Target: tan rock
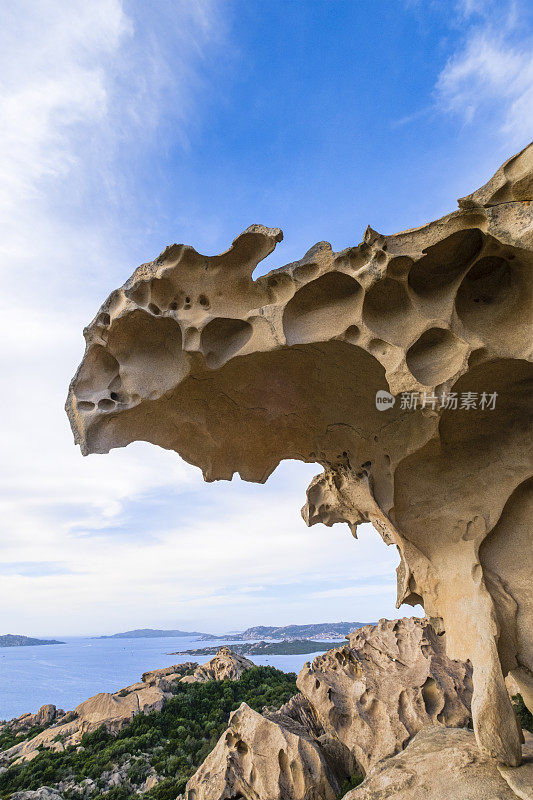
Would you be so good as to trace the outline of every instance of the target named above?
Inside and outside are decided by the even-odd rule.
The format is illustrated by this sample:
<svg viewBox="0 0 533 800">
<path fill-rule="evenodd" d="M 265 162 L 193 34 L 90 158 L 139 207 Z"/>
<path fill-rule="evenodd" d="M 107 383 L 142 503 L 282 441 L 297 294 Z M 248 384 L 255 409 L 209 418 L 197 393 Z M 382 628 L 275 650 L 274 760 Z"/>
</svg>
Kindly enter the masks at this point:
<svg viewBox="0 0 533 800">
<path fill-rule="evenodd" d="M 105 693 L 100 693 L 85 701 L 76 707 L 75 712 L 79 718 L 80 728 L 83 732 L 93 730 L 104 724 L 110 730 L 118 730 L 130 721 L 135 714 L 142 713 L 149 713 L 153 711 L 160 711 L 166 699 L 167 695 L 156 686 L 146 686 L 141 689 L 124 695 L 120 692 L 115 694 Z"/>
<path fill-rule="evenodd" d="M 379 761 L 403 749 L 412 736 L 429 724 L 467 727 L 471 718 L 470 705 L 472 693 L 471 668 L 466 663 L 453 661 L 446 656 L 443 638 L 437 635 L 427 620 L 407 618 L 394 621 L 381 620 L 376 626 L 366 626 L 349 635 L 347 644 L 324 653 L 305 665 L 298 676 L 296 685 L 312 706 L 325 732 L 348 748 L 365 774 Z"/>
<path fill-rule="evenodd" d="M 479 751 L 473 733 L 467 730 L 436 727 L 428 727 L 419 732 L 404 751 L 376 765 L 362 785 L 343 796 L 345 800 L 514 800 L 518 797 L 500 773 L 494 761 Z M 524 769 L 520 766 L 515 772 Z"/>
<path fill-rule="evenodd" d="M 185 800 L 223 800 L 230 797 L 242 797 L 248 800 L 336 800 L 340 787 L 339 778 L 334 775 L 327 763 L 321 745 L 302 726 L 286 717 L 265 717 L 243 704 L 231 715 L 227 731 L 222 735 L 214 749 L 187 784 L 185 792 Z"/>
<path fill-rule="evenodd" d="M 36 726 L 48 725 L 56 719 L 57 717 L 62 715 L 62 712 L 58 712 L 55 705 L 47 704 L 42 706 L 36 714 L 26 713 L 11 721 L 10 725 L 14 730 L 19 729 L 30 728 Z"/>
<path fill-rule="evenodd" d="M 281 460 L 291 458 L 322 464 L 325 472 L 311 483 L 304 513 L 309 524 L 346 521 L 354 532 L 361 521 L 371 521 L 385 541 L 399 549 L 398 603 L 423 603 L 429 617 L 443 619 L 450 658 L 472 661 L 474 672 L 473 720 L 478 743 L 497 760 L 512 766 L 520 761 L 520 736 L 503 678 L 511 671 L 518 684 L 533 672 L 532 551 L 530 537 L 532 453 L 528 450 L 533 306 L 531 271 L 533 266 L 532 145 L 507 162 L 483 188 L 462 200 L 460 209 L 434 222 L 394 235 L 382 235 L 368 227 L 361 244 L 336 253 L 327 242 L 319 242 L 300 260 L 253 280 L 252 272 L 282 239 L 281 231 L 253 224 L 222 255 L 208 257 L 184 245 L 169 246 L 154 262 L 140 266 L 125 285 L 111 294 L 85 332 L 86 353 L 70 388 L 67 409 L 75 437 L 84 454 L 105 452 L 141 439 L 172 450 L 201 468 L 207 480 L 230 479 L 236 471 L 246 480 L 265 481 Z M 425 393 L 425 408 L 405 405 L 411 392 Z"/>
<path fill-rule="evenodd" d="M 182 676 L 191 669 L 197 666 L 197 662 L 184 662 L 184 663 L 145 672 L 142 676 L 142 682 L 150 683 L 159 678 L 165 677 L 171 680 L 175 679 L 176 676 Z"/>
<path fill-rule="evenodd" d="M 255 666 L 255 663 L 241 655 L 235 653 L 225 646 L 222 646 L 218 651 L 216 655 L 206 663 L 197 667 L 193 674 L 181 678 L 181 682 L 189 683 L 202 682 L 206 682 L 212 680 L 222 681 L 223 680 L 238 680 L 244 671 L 249 669 Z"/>
<path fill-rule="evenodd" d="M 24 741 L 2 752 L 3 758 L 7 761 L 14 760 L 14 763 L 21 763 L 25 761 L 30 761 L 40 753 L 38 748 L 42 747 L 56 751 L 60 749 L 59 745 L 63 746 L 61 741 L 54 741 L 58 736 L 65 739 L 68 744 L 75 744 L 81 738 L 81 734 L 79 726 L 79 720 L 74 720 L 60 724 L 52 726 L 46 729 L 32 738 Z"/>
</svg>

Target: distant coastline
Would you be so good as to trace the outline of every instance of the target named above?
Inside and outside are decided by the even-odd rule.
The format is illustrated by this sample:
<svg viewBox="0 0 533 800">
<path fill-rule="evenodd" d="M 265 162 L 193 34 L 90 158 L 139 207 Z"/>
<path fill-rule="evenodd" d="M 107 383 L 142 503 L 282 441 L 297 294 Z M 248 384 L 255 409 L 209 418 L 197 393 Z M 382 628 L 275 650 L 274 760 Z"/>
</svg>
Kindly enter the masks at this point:
<svg viewBox="0 0 533 800">
<path fill-rule="evenodd" d="M 336 641 L 324 642 L 308 639 L 298 639 L 294 640 L 281 640 L 277 642 L 268 642 L 262 641 L 254 643 L 250 642 L 242 644 L 231 644 L 231 650 L 235 653 L 242 655 L 299 655 L 316 652 L 323 652 L 339 646 L 343 642 Z M 186 655 L 203 656 L 214 655 L 220 650 L 218 646 L 210 646 L 202 648 L 192 649 L 168 653 L 167 655 Z"/>
<path fill-rule="evenodd" d="M 149 629 L 138 629 L 107 635 L 94 636 L 93 639 L 121 639 L 154 638 L 187 637 L 194 636 L 204 640 L 205 638 L 212 639 L 221 638 L 210 634 L 198 632 L 190 632 L 179 630 Z"/>
<path fill-rule="evenodd" d="M 34 638 L 22 635 L 5 634 L 7 635 L 0 635 L 0 647 L 10 647 L 33 646 L 65 644 L 65 642 L 57 640 L 50 640 Z"/>
<path fill-rule="evenodd" d="M 186 637 L 191 636 L 197 637 L 201 641 L 243 641 L 252 640 L 259 641 L 272 640 L 276 641 L 283 640 L 304 640 L 315 639 L 321 642 L 332 640 L 341 640 L 350 633 L 369 624 L 376 624 L 371 622 L 335 622 L 333 623 L 320 623 L 300 625 L 276 626 L 257 626 L 248 628 L 241 632 L 230 632 L 223 634 L 216 634 L 193 631 L 185 631 L 178 629 L 138 629 L 107 635 L 94 636 L 93 639 L 122 639 Z"/>
</svg>

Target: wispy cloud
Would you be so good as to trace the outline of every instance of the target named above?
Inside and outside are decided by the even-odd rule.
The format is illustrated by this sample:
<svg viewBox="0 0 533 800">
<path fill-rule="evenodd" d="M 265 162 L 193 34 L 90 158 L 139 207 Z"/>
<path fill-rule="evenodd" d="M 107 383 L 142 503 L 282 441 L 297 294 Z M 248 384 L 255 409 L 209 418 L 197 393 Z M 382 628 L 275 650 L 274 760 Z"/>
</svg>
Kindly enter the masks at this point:
<svg viewBox="0 0 533 800">
<path fill-rule="evenodd" d="M 469 22 L 463 39 L 440 73 L 436 86 L 437 104 L 441 111 L 450 112 L 461 118 L 468 124 L 480 119 L 504 136 L 507 143 L 517 147 L 528 142 L 533 134 L 533 38 L 528 20 L 528 10 L 513 2 L 496 5 L 489 2 L 474 2 L 470 0 L 461 4 L 463 12 Z"/>
<path fill-rule="evenodd" d="M 68 568 L 65 564 L 60 562 L 40 561 L 32 562 L 8 562 L 0 563 L 0 575 L 16 575 L 28 577 L 40 577 L 54 575 L 72 574 L 72 570 Z"/>
<path fill-rule="evenodd" d="M 13 598 L 27 607 L 21 613 L 31 615 L 39 607 L 45 615 L 69 585 L 74 595 L 81 571 L 92 570 L 95 583 L 102 559 L 100 543 L 81 548 L 74 541 L 76 528 L 99 529 L 117 526 L 126 503 L 156 488 L 189 487 L 200 482 L 202 476 L 171 454 L 140 443 L 107 457 L 83 460 L 74 445 L 63 408 L 68 383 L 82 352 L 81 330 L 107 292 L 131 271 L 132 265 L 123 243 L 136 220 L 130 216 L 133 171 L 126 168 L 170 120 L 184 135 L 199 112 L 196 98 L 204 52 L 222 36 L 217 0 L 161 2 L 158 13 L 140 3 L 126 6 L 119 0 L 22 0 L 4 9 L 0 37 L 0 174 L 0 269 L 3 279 L 0 303 L 0 367 L 4 380 L 1 404 L 5 424 L 0 468 L 1 492 L 0 558 L 7 564 L 0 589 L 4 613 L 18 614 Z M 51 606 L 39 604 L 47 582 Z"/>
</svg>

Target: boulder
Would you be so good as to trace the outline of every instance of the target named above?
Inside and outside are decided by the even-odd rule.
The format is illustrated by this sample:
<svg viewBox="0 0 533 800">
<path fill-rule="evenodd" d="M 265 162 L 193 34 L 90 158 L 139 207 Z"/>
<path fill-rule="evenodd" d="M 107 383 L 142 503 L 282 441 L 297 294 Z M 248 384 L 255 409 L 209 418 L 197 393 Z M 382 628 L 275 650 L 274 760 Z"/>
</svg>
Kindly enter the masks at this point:
<svg viewBox="0 0 533 800">
<path fill-rule="evenodd" d="M 222 646 L 218 651 L 216 655 L 206 663 L 197 667 L 193 674 L 181 678 L 181 682 L 191 683 L 200 682 L 206 682 L 212 680 L 222 681 L 225 680 L 238 680 L 244 671 L 249 669 L 255 666 L 255 663 L 241 655 L 235 653 L 225 646 Z"/>
<path fill-rule="evenodd" d="M 425 728 L 416 735 L 404 751 L 377 764 L 361 785 L 344 796 L 344 800 L 516 800 L 520 798 L 527 800 L 532 796 L 530 782 L 529 793 L 517 794 L 501 774 L 493 760 L 479 751 L 472 731 L 434 726 Z M 524 770 L 525 765 L 514 769 L 514 773 L 518 775 Z M 530 751 L 526 749 L 525 760 L 530 759 Z"/>
<path fill-rule="evenodd" d="M 147 683 L 153 683 L 156 679 L 165 678 L 172 680 L 181 676 L 198 666 L 196 662 L 184 662 L 184 663 L 162 668 L 156 669 L 143 673 L 142 678 L 142 682 Z"/>
<path fill-rule="evenodd" d="M 444 637 L 437 635 L 427 619 L 404 618 L 396 621 L 381 620 L 377 625 L 368 625 L 349 635 L 347 644 L 316 657 L 312 664 L 306 663 L 296 679 L 298 687 L 311 706 L 325 732 L 348 748 L 364 773 L 379 761 L 401 750 L 418 731 L 430 724 L 464 728 L 471 722 L 472 672 L 470 665 L 452 660 L 446 655 Z"/>
<path fill-rule="evenodd" d="M 271 715 L 267 718 L 243 704 L 231 715 L 227 731 L 222 735 L 214 749 L 187 784 L 185 792 L 185 800 L 222 800 L 240 797 L 250 800 L 336 800 L 341 784 L 340 776 L 334 774 L 328 764 L 319 742 L 302 726 L 287 717 Z"/>
<path fill-rule="evenodd" d="M 122 692 L 113 694 L 105 693 L 100 693 L 85 701 L 76 707 L 75 712 L 78 718 L 80 730 L 84 732 L 94 730 L 104 724 L 111 731 L 117 731 L 131 720 L 134 715 L 140 713 L 148 713 L 161 710 L 168 696 L 156 686 L 144 685 L 143 688 L 123 695 Z"/>
<path fill-rule="evenodd" d="M 11 723 L 12 729 L 28 729 L 37 726 L 46 726 L 52 723 L 57 718 L 65 714 L 60 710 L 56 709 L 55 705 L 47 704 L 42 706 L 36 714 L 26 713 L 15 719 Z"/>
</svg>

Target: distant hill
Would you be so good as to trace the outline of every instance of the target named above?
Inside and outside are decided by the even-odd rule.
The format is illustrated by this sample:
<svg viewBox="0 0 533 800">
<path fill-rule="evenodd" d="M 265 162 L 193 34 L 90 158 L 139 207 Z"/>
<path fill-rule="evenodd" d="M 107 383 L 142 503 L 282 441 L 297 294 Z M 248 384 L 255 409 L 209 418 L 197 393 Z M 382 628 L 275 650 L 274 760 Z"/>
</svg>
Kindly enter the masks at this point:
<svg viewBox="0 0 533 800">
<path fill-rule="evenodd" d="M 374 624 L 367 622 L 339 622 L 335 623 L 323 623 L 303 625 L 292 625 L 280 627 L 272 626 L 259 626 L 248 628 L 244 632 L 232 635 L 231 640 L 274 639 L 290 640 L 315 639 L 326 640 L 343 638 L 353 631 L 368 624 Z M 208 640 L 215 637 L 208 635 L 206 637 L 200 636 L 201 640 Z M 220 636 L 215 638 L 222 639 L 225 637 Z"/>
<path fill-rule="evenodd" d="M 178 630 L 141 629 L 137 629 L 129 631 L 109 635 L 103 635 L 91 638 L 98 639 L 149 638 L 177 637 L 196 636 L 203 639 L 203 637 L 210 638 L 218 638 L 208 634 L 197 632 L 189 632 Z"/>
<path fill-rule="evenodd" d="M 56 640 L 49 640 L 39 639 L 21 635 L 5 634 L 7 635 L 0 635 L 0 647 L 13 647 L 28 646 L 45 645 L 64 644 L 64 642 Z"/>
<path fill-rule="evenodd" d="M 231 644 L 231 650 L 240 655 L 297 655 L 318 652 L 323 652 L 339 646 L 340 641 L 323 642 L 315 640 L 305 639 L 298 639 L 294 640 L 284 640 L 276 642 L 249 642 L 241 644 Z M 218 644 L 217 646 L 194 649 L 170 653 L 167 655 L 192 655 L 196 656 L 215 655 L 219 649 Z"/>
</svg>

